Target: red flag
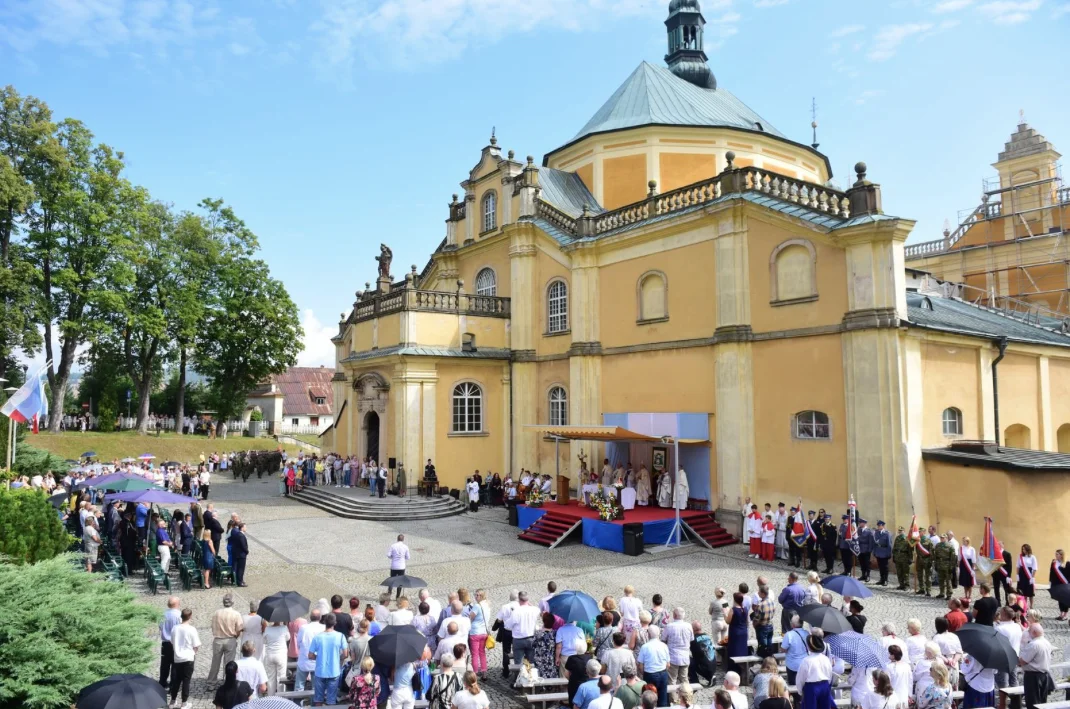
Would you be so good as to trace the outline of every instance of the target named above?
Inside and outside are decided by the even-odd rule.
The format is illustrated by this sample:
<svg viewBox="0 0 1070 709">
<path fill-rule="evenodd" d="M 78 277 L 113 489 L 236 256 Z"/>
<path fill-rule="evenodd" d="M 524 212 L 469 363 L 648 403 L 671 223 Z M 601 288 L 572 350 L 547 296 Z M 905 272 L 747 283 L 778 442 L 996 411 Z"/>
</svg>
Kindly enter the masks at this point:
<svg viewBox="0 0 1070 709">
<path fill-rule="evenodd" d="M 984 517 L 985 525 L 983 538 L 981 548 L 981 555 L 1002 562 L 1003 558 L 1003 548 L 1001 544 L 994 534 L 993 527 L 992 518 Z"/>
</svg>

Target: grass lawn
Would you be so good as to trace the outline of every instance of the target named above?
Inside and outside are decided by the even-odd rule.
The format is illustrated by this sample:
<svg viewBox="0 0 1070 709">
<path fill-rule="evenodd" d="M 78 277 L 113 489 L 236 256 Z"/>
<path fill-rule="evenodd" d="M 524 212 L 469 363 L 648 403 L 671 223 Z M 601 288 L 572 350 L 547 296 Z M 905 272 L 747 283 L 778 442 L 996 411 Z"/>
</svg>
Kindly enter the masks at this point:
<svg viewBox="0 0 1070 709">
<path fill-rule="evenodd" d="M 204 436 L 179 436 L 166 432 L 157 437 L 153 434 L 142 436 L 132 431 L 109 433 L 72 431 L 58 434 L 43 432 L 36 435 L 28 434 L 25 439 L 26 443 L 37 448 L 49 451 L 65 459 L 78 459 L 83 452 L 96 451 L 99 461 L 106 462 L 127 457 L 136 457 L 144 453 L 155 455 L 158 463 L 166 461 L 197 462 L 201 453 L 206 454 L 258 449 L 275 449 L 279 444 L 272 438 L 250 438 L 231 436 L 226 440 L 218 439 L 210 440 Z M 290 452 L 297 452 L 292 447 L 284 446 Z"/>
<path fill-rule="evenodd" d="M 315 446 L 320 447 L 322 444 L 323 439 L 315 434 L 289 434 L 293 438 Z"/>
</svg>

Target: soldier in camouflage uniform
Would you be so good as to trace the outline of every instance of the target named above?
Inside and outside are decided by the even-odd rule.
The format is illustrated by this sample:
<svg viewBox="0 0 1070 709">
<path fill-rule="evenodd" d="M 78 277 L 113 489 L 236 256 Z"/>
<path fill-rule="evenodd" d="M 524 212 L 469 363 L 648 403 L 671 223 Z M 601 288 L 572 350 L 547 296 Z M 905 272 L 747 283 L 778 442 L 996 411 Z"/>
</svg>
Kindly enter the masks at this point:
<svg viewBox="0 0 1070 709">
<path fill-rule="evenodd" d="M 934 545 L 928 535 L 919 533 L 914 537 L 915 559 L 915 568 L 918 588 L 916 595 L 931 596 L 931 577 Z"/>
<path fill-rule="evenodd" d="M 935 547 L 932 558 L 939 581 L 939 592 L 938 597 L 948 599 L 952 598 L 952 578 L 957 571 L 958 561 L 954 547 L 949 543 L 946 533 L 939 536 L 940 541 Z"/>
<path fill-rule="evenodd" d="M 893 544 L 893 561 L 895 565 L 897 577 L 899 583 L 898 590 L 908 590 L 910 575 L 910 567 L 913 560 L 913 548 L 906 536 L 904 528 L 900 526 L 896 537 Z"/>
</svg>

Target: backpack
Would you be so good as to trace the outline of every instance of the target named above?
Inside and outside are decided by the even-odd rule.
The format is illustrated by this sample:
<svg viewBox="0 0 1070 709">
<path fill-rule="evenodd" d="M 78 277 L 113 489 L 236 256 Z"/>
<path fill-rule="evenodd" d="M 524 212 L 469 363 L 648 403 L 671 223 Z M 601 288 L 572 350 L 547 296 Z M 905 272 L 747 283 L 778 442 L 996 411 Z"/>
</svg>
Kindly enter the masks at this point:
<svg viewBox="0 0 1070 709">
<path fill-rule="evenodd" d="M 435 675 L 433 680 L 432 685 L 428 698 L 429 704 L 428 709 L 451 709 L 454 694 L 461 689 L 461 684 L 456 674 L 451 673 L 449 676 L 441 674 Z"/>
<path fill-rule="evenodd" d="M 420 668 L 414 668 L 414 673 L 411 682 L 411 687 L 414 695 L 419 695 L 424 690 Z"/>
</svg>

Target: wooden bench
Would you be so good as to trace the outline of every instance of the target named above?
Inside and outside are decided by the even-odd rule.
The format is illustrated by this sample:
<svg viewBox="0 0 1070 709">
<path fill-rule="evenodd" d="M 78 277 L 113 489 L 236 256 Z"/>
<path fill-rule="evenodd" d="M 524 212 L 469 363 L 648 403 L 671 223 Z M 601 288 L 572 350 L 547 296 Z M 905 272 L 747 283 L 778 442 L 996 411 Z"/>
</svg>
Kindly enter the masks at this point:
<svg viewBox="0 0 1070 709">
<path fill-rule="evenodd" d="M 1021 709 L 1022 699 L 1024 692 L 1024 687 L 1023 686 L 1011 687 L 1001 688 L 998 690 L 1000 695 L 999 709 Z"/>
<path fill-rule="evenodd" d="M 555 704 L 563 704 L 567 702 L 568 698 L 568 691 L 564 692 L 557 692 L 536 694 L 526 695 L 526 701 L 532 705 L 540 705 L 544 706 Z"/>
<path fill-rule="evenodd" d="M 1070 709 L 1070 699 L 1065 701 L 1061 701 L 1044 703 L 1036 705 L 1037 709 Z"/>
<path fill-rule="evenodd" d="M 742 666 L 743 670 L 741 681 L 741 685 L 746 686 L 750 684 L 753 673 L 752 666 L 759 663 L 764 659 L 756 655 L 747 655 L 745 656 L 733 656 L 728 659 L 737 665 Z"/>
</svg>

